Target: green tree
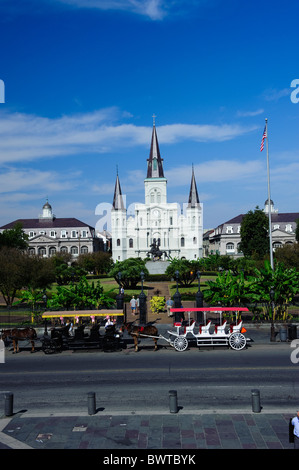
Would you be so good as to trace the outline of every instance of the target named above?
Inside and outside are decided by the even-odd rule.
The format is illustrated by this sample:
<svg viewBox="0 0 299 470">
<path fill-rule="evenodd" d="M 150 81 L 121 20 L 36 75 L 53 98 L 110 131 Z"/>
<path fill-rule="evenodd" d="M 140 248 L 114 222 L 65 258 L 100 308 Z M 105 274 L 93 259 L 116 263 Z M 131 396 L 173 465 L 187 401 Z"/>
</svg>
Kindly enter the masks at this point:
<svg viewBox="0 0 299 470">
<path fill-rule="evenodd" d="M 21 250 L 25 250 L 28 246 L 28 235 L 26 235 L 22 228 L 22 224 L 18 222 L 17 222 L 12 229 L 6 229 L 1 233 L 0 234 L 0 248 L 3 247 L 16 248 Z"/>
<path fill-rule="evenodd" d="M 296 219 L 296 223 L 295 238 L 298 243 L 299 241 L 299 219 Z"/>
<path fill-rule="evenodd" d="M 200 269 L 200 264 L 199 260 L 192 260 L 173 258 L 170 263 L 165 272 L 166 275 L 170 278 L 175 278 L 176 271 L 180 272 L 179 273 L 179 284 L 182 286 L 187 286 L 191 285 L 196 278 L 196 274 Z"/>
<path fill-rule="evenodd" d="M 263 303 L 264 311 L 264 317 L 271 320 L 273 322 L 277 320 L 285 321 L 288 317 L 288 310 L 290 304 L 299 291 L 299 273 L 293 268 L 285 268 L 282 263 L 276 263 L 273 271 L 268 260 L 266 261 L 263 269 L 255 269 L 255 273 L 249 284 L 249 290 L 251 298 L 253 302 Z M 274 302 L 275 308 L 272 307 L 270 293 L 272 288 L 274 295 Z"/>
<path fill-rule="evenodd" d="M 121 262 L 116 262 L 112 269 L 110 271 L 108 275 L 114 278 L 118 284 L 119 284 L 125 289 L 134 289 L 140 281 L 140 274 L 143 270 L 145 277 L 149 275 L 148 269 L 147 269 L 145 264 L 145 260 L 138 258 L 129 258 Z M 121 274 L 121 280 L 119 281 L 118 275 L 119 271 Z"/>
<path fill-rule="evenodd" d="M 298 272 L 299 270 L 299 243 L 295 243 L 291 244 L 287 244 L 283 246 L 275 251 L 274 257 L 277 262 L 283 263 L 286 268 L 295 268 Z"/>
<path fill-rule="evenodd" d="M 239 273 L 239 275 L 234 275 L 229 271 L 219 273 L 215 281 L 207 281 L 207 289 L 203 290 L 204 300 L 212 305 L 220 305 L 226 307 L 241 306 L 245 304 L 249 301 L 250 297 L 246 281 L 243 272 Z"/>
<path fill-rule="evenodd" d="M 108 273 L 112 269 L 113 265 L 113 261 L 110 253 L 99 251 L 97 252 L 82 254 L 78 257 L 78 265 L 84 269 L 88 272 L 95 274 L 95 275 Z"/>
<path fill-rule="evenodd" d="M 16 296 L 17 291 L 25 287 L 28 283 L 30 279 L 30 274 L 27 268 L 26 260 L 27 260 L 26 256 L 19 249 L 10 247 L 2 247 L 0 250 L 0 290 L 7 305 L 11 306 Z"/>
<path fill-rule="evenodd" d="M 107 293 L 105 293 L 103 287 L 100 283 L 100 281 L 89 283 L 85 277 L 82 277 L 77 284 L 72 284 L 67 287 L 62 286 L 58 286 L 56 291 L 48 301 L 48 307 L 54 310 L 67 310 L 72 309 L 81 310 L 87 308 L 93 307 L 97 309 L 104 308 L 110 308 L 114 303 L 114 299 L 111 298 L 109 294 L 113 289 Z"/>
<path fill-rule="evenodd" d="M 240 234 L 241 236 L 240 251 L 242 251 L 245 257 L 258 256 L 256 257 L 262 258 L 269 253 L 269 246 L 268 225 L 269 223 L 268 218 L 264 212 L 257 207 L 254 211 L 249 211 L 243 218 L 241 225 Z"/>
</svg>

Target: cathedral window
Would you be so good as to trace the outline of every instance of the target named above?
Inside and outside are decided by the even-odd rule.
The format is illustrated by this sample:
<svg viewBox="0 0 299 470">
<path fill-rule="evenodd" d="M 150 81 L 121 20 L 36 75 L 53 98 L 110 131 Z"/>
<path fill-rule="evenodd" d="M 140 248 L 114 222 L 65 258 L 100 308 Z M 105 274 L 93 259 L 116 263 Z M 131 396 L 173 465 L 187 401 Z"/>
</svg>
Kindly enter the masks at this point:
<svg viewBox="0 0 299 470">
<path fill-rule="evenodd" d="M 133 240 L 131 237 L 129 240 L 129 248 L 133 248 Z"/>
<path fill-rule="evenodd" d="M 183 237 L 181 237 L 181 247 L 184 247 L 185 245 L 185 238 Z"/>
<path fill-rule="evenodd" d="M 117 246 L 120 246 L 121 242 L 120 244 L 120 239 L 117 239 Z"/>
<path fill-rule="evenodd" d="M 197 242 L 197 237 L 193 237 L 193 244 L 195 244 L 196 246 Z"/>
</svg>

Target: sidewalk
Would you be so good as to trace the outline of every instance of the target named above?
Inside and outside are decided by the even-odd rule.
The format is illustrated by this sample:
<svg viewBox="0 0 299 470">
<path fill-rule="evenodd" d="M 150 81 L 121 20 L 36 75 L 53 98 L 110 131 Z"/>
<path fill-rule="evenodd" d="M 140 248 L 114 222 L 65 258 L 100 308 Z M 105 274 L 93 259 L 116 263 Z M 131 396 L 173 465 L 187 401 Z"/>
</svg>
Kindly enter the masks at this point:
<svg viewBox="0 0 299 470">
<path fill-rule="evenodd" d="M 169 412 L 146 415 L 117 413 L 104 414 L 100 411 L 90 417 L 87 413 L 73 415 L 69 413 L 64 416 L 58 413 L 38 415 L 30 412 L 20 413 L 10 418 L 0 419 L 0 449 L 114 449 L 118 450 L 131 449 L 150 449 L 154 451 L 166 449 L 173 450 L 175 454 L 181 449 L 292 449 L 294 445 L 289 443 L 289 419 L 295 415 L 293 410 L 281 412 L 278 410 L 256 413 L 235 410 L 231 413 L 216 413 L 212 411 L 188 414 L 180 410 L 174 414 Z"/>
</svg>

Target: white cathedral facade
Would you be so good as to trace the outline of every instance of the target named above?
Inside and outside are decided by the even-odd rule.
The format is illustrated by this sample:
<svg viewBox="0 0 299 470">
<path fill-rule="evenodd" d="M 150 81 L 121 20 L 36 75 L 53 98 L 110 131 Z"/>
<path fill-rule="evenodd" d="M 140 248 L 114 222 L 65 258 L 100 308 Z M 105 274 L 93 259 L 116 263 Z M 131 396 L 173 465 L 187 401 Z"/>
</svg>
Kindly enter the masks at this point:
<svg viewBox="0 0 299 470">
<path fill-rule="evenodd" d="M 167 180 L 164 175 L 163 162 L 160 153 L 155 124 L 154 122 L 152 134 L 150 153 L 147 163 L 147 174 L 144 181 L 145 193 L 145 204 L 135 204 L 135 216 L 127 216 L 127 211 L 123 199 L 119 178 L 117 174 L 111 215 L 112 253 L 113 261 L 122 261 L 128 258 L 145 258 L 150 257 L 151 247 L 155 244 L 159 246 L 159 250 L 163 253 L 161 259 L 166 260 L 170 258 L 185 258 L 191 260 L 203 257 L 203 207 L 199 200 L 194 172 L 192 168 L 191 181 L 189 195 L 183 211 L 178 203 L 167 203 Z"/>
</svg>

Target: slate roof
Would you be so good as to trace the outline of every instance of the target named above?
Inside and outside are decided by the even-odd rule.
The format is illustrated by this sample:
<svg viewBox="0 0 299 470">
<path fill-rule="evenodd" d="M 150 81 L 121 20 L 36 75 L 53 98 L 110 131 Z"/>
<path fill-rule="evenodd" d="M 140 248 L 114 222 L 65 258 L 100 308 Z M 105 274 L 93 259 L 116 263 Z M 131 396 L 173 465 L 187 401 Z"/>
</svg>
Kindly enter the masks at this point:
<svg viewBox="0 0 299 470">
<path fill-rule="evenodd" d="M 271 213 L 271 222 L 274 223 L 286 223 L 295 222 L 298 218 L 299 220 L 299 212 L 297 213 Z M 245 214 L 241 214 L 220 225 L 229 224 L 240 224 Z"/>
<path fill-rule="evenodd" d="M 75 218 L 55 218 L 53 219 L 18 219 L 1 227 L 0 226 L 0 230 L 12 229 L 16 223 L 21 223 L 23 229 L 46 228 L 60 228 L 83 227 L 88 227 L 94 230 L 94 228 L 83 222 Z"/>
</svg>

